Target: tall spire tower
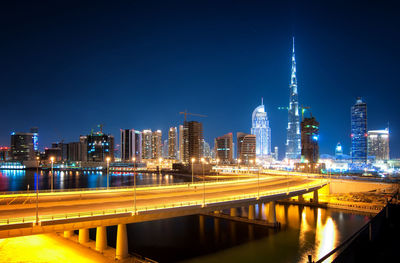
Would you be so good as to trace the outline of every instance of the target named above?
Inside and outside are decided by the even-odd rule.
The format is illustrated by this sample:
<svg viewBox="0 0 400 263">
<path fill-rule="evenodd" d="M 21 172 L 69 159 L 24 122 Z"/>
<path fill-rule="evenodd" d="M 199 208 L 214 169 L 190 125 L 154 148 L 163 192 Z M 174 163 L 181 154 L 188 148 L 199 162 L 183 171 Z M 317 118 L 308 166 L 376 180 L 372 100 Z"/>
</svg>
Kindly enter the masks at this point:
<svg viewBox="0 0 400 263">
<path fill-rule="evenodd" d="M 290 95 L 288 113 L 287 141 L 286 142 L 286 158 L 291 159 L 296 159 L 300 158 L 301 152 L 301 142 L 300 127 L 299 108 L 298 97 L 297 84 L 296 71 L 295 50 L 294 37 L 293 37 L 292 60 L 291 76 L 290 85 Z"/>
</svg>

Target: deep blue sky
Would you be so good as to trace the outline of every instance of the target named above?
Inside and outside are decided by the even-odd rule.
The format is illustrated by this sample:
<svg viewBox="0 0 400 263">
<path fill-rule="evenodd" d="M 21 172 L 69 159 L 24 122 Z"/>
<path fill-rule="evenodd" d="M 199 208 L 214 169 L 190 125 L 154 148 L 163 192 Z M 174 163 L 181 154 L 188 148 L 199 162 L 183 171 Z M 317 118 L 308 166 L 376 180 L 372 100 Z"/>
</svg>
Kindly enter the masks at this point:
<svg viewBox="0 0 400 263">
<path fill-rule="evenodd" d="M 322 153 L 333 153 L 336 143 L 340 141 L 348 154 L 350 145 L 350 108 L 359 95 L 368 103 L 368 129 L 384 129 L 389 121 L 391 129 L 391 156 L 400 157 L 399 91 L 400 47 L 398 6 L 388 1 L 343 1 L 278 1 L 271 3 L 263 1 L 142 1 L 41 1 L 9 1 L 9 5 L 0 7 L 0 78 L 2 109 L 0 132 L 0 145 L 9 145 L 11 131 L 28 131 L 31 126 L 39 126 L 41 147 L 58 140 L 77 141 L 79 135 L 87 133 L 99 123 L 103 123 L 105 132 L 114 134 L 119 142 L 119 128 L 162 129 L 165 136 L 168 126 L 177 126 L 184 118 L 177 112 L 185 110 L 208 115 L 208 118 L 192 118 L 203 122 L 205 139 L 213 146 L 213 138 L 229 132 L 250 132 L 252 110 L 259 105 L 262 96 L 266 105 L 272 131 L 272 146 L 279 146 L 282 156 L 286 137 L 287 113 L 276 108 L 288 105 L 289 95 L 291 36 L 296 36 L 296 53 L 300 104 L 311 106 L 313 115 L 320 121 L 320 145 Z"/>
</svg>

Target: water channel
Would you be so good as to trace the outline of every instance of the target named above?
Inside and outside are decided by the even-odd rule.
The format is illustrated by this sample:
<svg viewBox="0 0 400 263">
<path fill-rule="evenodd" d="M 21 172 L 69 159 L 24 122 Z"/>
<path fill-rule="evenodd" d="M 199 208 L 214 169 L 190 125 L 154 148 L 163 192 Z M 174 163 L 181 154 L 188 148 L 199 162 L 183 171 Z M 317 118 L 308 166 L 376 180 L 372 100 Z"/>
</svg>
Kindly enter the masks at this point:
<svg viewBox="0 0 400 263">
<path fill-rule="evenodd" d="M 274 230 L 269 228 L 205 216 L 196 215 L 127 225 L 130 253 L 136 253 L 160 262 L 219 262 L 306 262 L 309 254 L 316 260 L 327 253 L 369 221 L 371 215 L 366 215 L 330 209 L 302 206 L 277 204 L 276 209 L 277 220 L 282 224 L 281 230 Z M 61 189 L 81 187 L 86 188 L 106 187 L 107 176 L 101 173 L 55 172 L 54 186 Z M 9 170 L 0 172 L 0 191 L 15 191 L 26 190 L 28 184 L 34 189 L 35 175 L 34 171 Z M 191 179 L 170 175 L 148 174 L 144 173 L 138 175 L 137 180 L 138 185 L 175 183 L 184 182 Z M 133 175 L 125 174 L 110 175 L 110 186 L 133 185 Z M 39 189 L 50 189 L 49 173 L 42 172 L 39 176 Z M 115 247 L 116 227 L 107 227 L 109 245 Z M 256 218 L 266 219 L 267 208 L 262 205 L 256 207 Z M 241 216 L 247 216 L 247 209 L 243 207 L 240 211 Z M 95 228 L 90 231 L 91 239 L 95 239 Z"/>
</svg>

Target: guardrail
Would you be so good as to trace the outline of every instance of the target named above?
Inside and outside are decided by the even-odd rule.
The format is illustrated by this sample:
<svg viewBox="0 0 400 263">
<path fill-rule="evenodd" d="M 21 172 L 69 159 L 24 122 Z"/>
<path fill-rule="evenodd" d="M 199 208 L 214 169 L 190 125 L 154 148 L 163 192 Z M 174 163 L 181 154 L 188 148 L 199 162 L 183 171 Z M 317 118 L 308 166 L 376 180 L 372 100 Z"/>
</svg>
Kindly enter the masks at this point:
<svg viewBox="0 0 400 263">
<path fill-rule="evenodd" d="M 201 206 L 239 200 L 256 199 L 263 197 L 276 195 L 285 193 L 288 194 L 298 191 L 307 190 L 311 188 L 315 188 L 322 187 L 328 183 L 326 182 L 321 182 L 317 183 L 309 183 L 305 185 L 280 189 L 278 190 L 260 191 L 260 193 L 237 195 L 233 196 L 209 199 L 205 199 L 205 203 L 201 200 L 182 202 L 177 202 L 169 204 L 163 204 L 150 206 L 138 207 L 136 211 L 137 214 L 150 211 L 183 207 L 196 206 Z M 96 216 L 118 214 L 134 213 L 133 209 L 123 208 L 113 209 L 85 212 L 65 213 L 61 214 L 39 216 L 39 222 L 67 219 L 71 219 Z M 6 225 L 26 223 L 32 223 L 36 221 L 36 216 L 31 216 L 28 217 L 0 219 L 0 225 Z"/>
<path fill-rule="evenodd" d="M 388 212 L 389 206 L 393 200 L 394 196 L 398 195 L 398 191 L 397 193 L 393 195 L 384 208 L 376 215 L 366 224 L 360 229 L 344 241 L 331 251 L 317 261 L 312 261 L 312 258 L 309 254 L 308 259 L 308 263 L 322 263 L 324 262 L 335 254 L 340 251 L 344 252 L 346 249 L 350 248 L 351 244 L 358 239 L 367 239 L 370 241 L 372 240 L 377 232 L 377 228 L 379 230 L 380 226 L 377 225 L 382 225 L 384 220 L 388 218 Z M 341 255 L 339 254 L 335 260 Z"/>
<path fill-rule="evenodd" d="M 90 191 L 113 190 L 131 190 L 135 187 L 132 185 L 127 186 L 119 186 L 111 187 L 81 188 L 57 189 L 53 189 L 53 192 L 51 189 L 39 190 L 39 194 L 46 193 L 56 193 L 71 192 Z M 147 188 L 164 188 L 182 186 L 198 186 L 203 185 L 203 180 L 198 180 L 193 183 L 189 182 L 184 182 L 165 184 L 146 184 L 136 185 L 136 189 Z M 244 179 L 232 178 L 217 179 L 211 180 L 206 180 L 205 183 L 209 185 L 212 184 L 235 183 L 237 182 L 244 183 L 258 180 L 256 176 L 251 178 Z M 36 194 L 36 189 L 31 190 L 17 191 L 6 191 L 0 192 L 0 197 L 3 195 L 19 195 Z M 270 179 L 270 177 L 266 177 L 260 174 L 260 180 Z M 303 178 L 308 179 L 314 180 L 316 179 L 310 178 Z"/>
</svg>

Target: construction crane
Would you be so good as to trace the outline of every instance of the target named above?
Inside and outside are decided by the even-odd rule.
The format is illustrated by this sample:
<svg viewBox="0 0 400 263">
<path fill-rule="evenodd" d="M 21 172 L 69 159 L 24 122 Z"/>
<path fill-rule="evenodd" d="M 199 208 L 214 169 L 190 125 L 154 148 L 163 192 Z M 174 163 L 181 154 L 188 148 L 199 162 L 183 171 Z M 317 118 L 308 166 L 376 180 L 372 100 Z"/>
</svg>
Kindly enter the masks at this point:
<svg viewBox="0 0 400 263">
<path fill-rule="evenodd" d="M 190 115 L 200 117 L 207 117 L 209 116 L 198 114 L 186 112 L 188 111 L 186 110 L 183 112 L 179 112 L 179 114 L 183 114 L 184 116 L 184 120 L 186 123 L 187 117 L 187 115 Z"/>
</svg>

